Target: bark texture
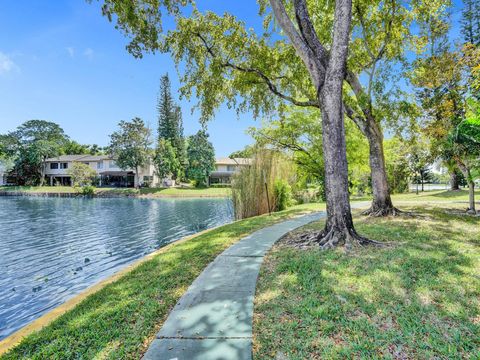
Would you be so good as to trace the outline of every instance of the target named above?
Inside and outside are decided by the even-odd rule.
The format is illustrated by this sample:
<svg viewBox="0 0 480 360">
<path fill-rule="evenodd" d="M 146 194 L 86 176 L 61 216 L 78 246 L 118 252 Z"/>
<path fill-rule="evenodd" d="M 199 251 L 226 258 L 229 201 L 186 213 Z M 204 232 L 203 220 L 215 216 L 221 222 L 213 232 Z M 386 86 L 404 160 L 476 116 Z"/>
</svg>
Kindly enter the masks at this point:
<svg viewBox="0 0 480 360">
<path fill-rule="evenodd" d="M 344 103 L 344 110 L 349 117 L 354 122 L 362 133 L 367 138 L 369 145 L 369 160 L 371 172 L 373 198 L 371 208 L 364 212 L 364 214 L 375 216 L 388 216 L 400 214 L 400 211 L 394 207 L 391 199 L 386 169 L 383 145 L 383 134 L 380 126 L 373 113 L 371 101 L 367 101 L 360 106 L 362 114 L 357 113 Z M 352 89 L 355 95 L 359 99 L 367 99 L 370 97 L 365 92 L 361 84 L 356 75 L 351 72 L 347 72 L 346 76 L 346 80 Z"/>
<path fill-rule="evenodd" d="M 459 183 L 459 178 L 456 172 L 454 171 L 453 170 L 450 174 L 450 190 L 452 191 L 456 191 L 460 190 Z"/>
<path fill-rule="evenodd" d="M 397 215 L 400 211 L 394 207 L 391 198 L 388 183 L 383 145 L 383 134 L 380 128 L 376 122 L 371 122 L 367 128 L 366 134 L 369 144 L 369 161 L 371 173 L 373 198 L 371 208 L 363 213 L 372 216 L 384 216 Z"/>
<path fill-rule="evenodd" d="M 470 169 L 461 159 L 457 158 L 455 160 L 456 162 L 458 167 L 464 176 L 468 183 L 469 189 L 469 208 L 467 209 L 467 213 L 469 214 L 476 215 L 475 198 L 475 184 L 471 175 Z"/>
</svg>

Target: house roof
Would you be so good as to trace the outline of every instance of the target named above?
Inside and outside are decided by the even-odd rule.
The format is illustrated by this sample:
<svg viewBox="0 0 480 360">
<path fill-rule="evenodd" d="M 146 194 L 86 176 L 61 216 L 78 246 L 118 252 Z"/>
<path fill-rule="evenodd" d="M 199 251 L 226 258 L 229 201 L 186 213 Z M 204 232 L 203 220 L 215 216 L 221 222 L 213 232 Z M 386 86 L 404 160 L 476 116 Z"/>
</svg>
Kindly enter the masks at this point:
<svg viewBox="0 0 480 360">
<path fill-rule="evenodd" d="M 252 163 L 252 159 L 248 158 L 220 158 L 216 160 L 216 164 L 219 165 L 248 165 Z"/>
<path fill-rule="evenodd" d="M 61 156 L 46 159 L 46 162 L 67 161 L 76 161 L 86 156 L 87 155 L 59 155 Z"/>
<path fill-rule="evenodd" d="M 112 159 L 112 157 L 108 155 L 88 155 L 83 158 L 81 158 L 81 161 L 96 161 L 107 160 Z"/>
<path fill-rule="evenodd" d="M 56 162 L 81 161 L 98 161 L 102 160 L 111 159 L 111 157 L 107 155 L 88 155 L 82 154 L 84 155 L 59 155 L 61 156 L 46 159 L 46 162 Z"/>
</svg>

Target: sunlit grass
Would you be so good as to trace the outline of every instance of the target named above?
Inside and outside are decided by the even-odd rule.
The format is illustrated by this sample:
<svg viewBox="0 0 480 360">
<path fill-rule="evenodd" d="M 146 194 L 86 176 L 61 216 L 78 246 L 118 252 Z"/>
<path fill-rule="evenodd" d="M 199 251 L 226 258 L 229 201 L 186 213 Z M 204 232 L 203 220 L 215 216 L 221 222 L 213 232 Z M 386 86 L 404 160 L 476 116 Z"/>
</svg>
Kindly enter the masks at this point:
<svg viewBox="0 0 480 360">
<path fill-rule="evenodd" d="M 254 335 L 255 359 L 270 359 L 283 354 L 289 359 L 338 358 L 430 359 L 435 358 L 480 358 L 480 219 L 461 214 L 455 215 L 439 207 L 406 209 L 417 213 L 417 217 L 401 217 L 380 219 L 356 216 L 357 231 L 374 239 L 394 242 L 398 246 L 384 249 L 364 248 L 347 255 L 342 251 L 299 250 L 280 244 L 274 247 L 265 260 L 260 274 L 255 302 Z M 313 227 L 321 228 L 324 224 L 316 223 Z"/>
</svg>

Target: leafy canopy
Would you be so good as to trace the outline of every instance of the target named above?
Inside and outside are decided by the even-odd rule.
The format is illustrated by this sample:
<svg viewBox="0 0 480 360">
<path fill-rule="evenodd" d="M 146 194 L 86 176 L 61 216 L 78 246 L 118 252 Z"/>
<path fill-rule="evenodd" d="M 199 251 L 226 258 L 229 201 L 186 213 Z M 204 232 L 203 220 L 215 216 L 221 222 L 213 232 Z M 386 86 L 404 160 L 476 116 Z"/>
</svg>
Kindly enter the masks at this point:
<svg viewBox="0 0 480 360">
<path fill-rule="evenodd" d="M 112 156 L 115 157 L 117 163 L 121 169 L 133 169 L 137 172 L 138 168 L 147 164 L 149 158 L 150 132 L 141 118 L 136 117 L 130 122 L 124 121 L 122 120 L 119 124 L 120 129 L 112 134 L 109 149 Z"/>
</svg>

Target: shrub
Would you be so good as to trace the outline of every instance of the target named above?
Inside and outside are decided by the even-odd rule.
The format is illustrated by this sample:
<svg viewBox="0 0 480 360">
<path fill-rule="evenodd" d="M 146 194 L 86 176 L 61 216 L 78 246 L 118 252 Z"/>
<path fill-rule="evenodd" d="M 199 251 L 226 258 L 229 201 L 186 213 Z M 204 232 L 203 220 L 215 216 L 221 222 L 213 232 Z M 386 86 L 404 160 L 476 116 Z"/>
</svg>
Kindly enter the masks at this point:
<svg viewBox="0 0 480 360">
<path fill-rule="evenodd" d="M 72 166 L 67 172 L 71 177 L 73 185 L 83 187 L 87 186 L 91 186 L 93 180 L 96 176 L 96 171 L 89 166 L 83 163 L 77 162 L 73 162 Z"/>
<path fill-rule="evenodd" d="M 291 187 L 288 182 L 282 179 L 277 179 L 274 184 L 274 190 L 276 207 L 276 211 L 280 211 L 284 210 L 291 205 L 292 197 Z"/>
<path fill-rule="evenodd" d="M 210 187 L 215 188 L 230 188 L 231 186 L 231 184 L 210 184 Z"/>
<path fill-rule="evenodd" d="M 81 195 L 82 194 L 86 196 L 93 196 L 95 193 L 95 187 L 90 185 L 88 185 L 80 188 Z"/>
</svg>

